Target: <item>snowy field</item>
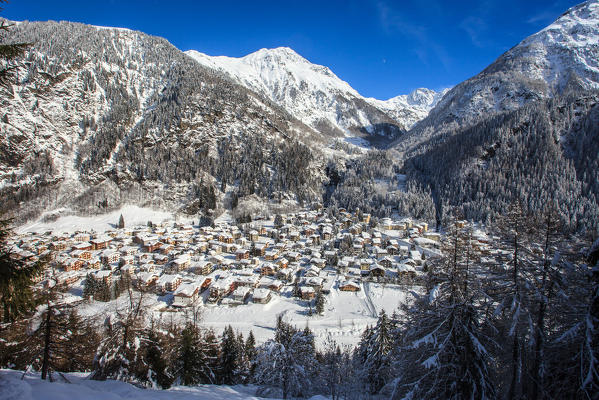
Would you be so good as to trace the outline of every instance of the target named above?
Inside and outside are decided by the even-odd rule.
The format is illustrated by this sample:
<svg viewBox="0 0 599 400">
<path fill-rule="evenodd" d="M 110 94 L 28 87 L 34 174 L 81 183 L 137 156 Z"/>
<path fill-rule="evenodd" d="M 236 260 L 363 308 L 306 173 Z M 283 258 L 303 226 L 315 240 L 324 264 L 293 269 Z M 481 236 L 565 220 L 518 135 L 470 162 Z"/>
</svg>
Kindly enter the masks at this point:
<svg viewBox="0 0 599 400">
<path fill-rule="evenodd" d="M 28 373 L 22 380 L 23 372 L 10 370 L 0 370 L 0 399 L 5 400 L 122 400 L 126 399 L 161 400 L 186 400 L 259 399 L 254 396 L 257 387 L 240 385 L 234 386 L 201 385 L 193 387 L 179 386 L 166 390 L 141 389 L 127 383 L 112 380 L 102 381 L 85 380 L 86 374 L 69 373 L 65 375 L 70 383 L 63 380 L 54 382 L 42 381 L 37 373 Z"/>
<path fill-rule="evenodd" d="M 67 215 L 61 215 L 54 221 L 43 222 L 50 213 L 46 213 L 39 218 L 34 222 L 26 224 L 16 229 L 17 233 L 37 232 L 42 233 L 46 231 L 66 232 L 70 233 L 83 230 L 101 232 L 116 228 L 120 216 L 122 213 L 126 226 L 146 225 L 148 221 L 158 223 L 169 220 L 175 220 L 175 216 L 171 213 L 147 208 L 143 208 L 131 205 L 127 205 L 120 209 L 106 214 L 86 217 L 74 215 L 68 215 L 68 210 L 59 210 L 52 212 Z"/>
<path fill-rule="evenodd" d="M 219 335 L 228 324 L 246 336 L 252 330 L 259 344 L 274 337 L 274 332 L 277 316 L 282 315 L 284 320 L 299 328 L 310 327 L 314 333 L 317 345 L 322 346 L 329 338 L 341 345 L 355 346 L 359 341 L 362 333 L 367 326 L 376 324 L 376 317 L 383 308 L 389 316 L 405 298 L 409 289 L 396 285 L 363 282 L 360 291 L 355 293 L 339 291 L 335 285 L 327 296 L 324 314 L 309 316 L 307 302 L 293 297 L 291 287 L 285 287 L 279 295 L 274 295 L 271 301 L 266 304 L 250 303 L 236 306 L 207 304 L 197 307 L 200 317 L 200 326 L 213 328 Z M 144 302 L 148 317 L 155 321 L 184 323 L 187 319 L 191 319 L 193 313 L 190 309 L 179 311 L 167 306 L 168 296 L 160 296 L 153 294 L 147 294 Z M 106 317 L 115 314 L 129 303 L 125 293 L 119 299 L 107 303 L 95 301 L 79 303 L 78 309 L 82 316 L 101 318 L 100 324 Z M 77 285 L 70 290 L 71 301 L 81 301 L 82 286 Z M 203 292 L 204 298 L 209 293 Z"/>
</svg>

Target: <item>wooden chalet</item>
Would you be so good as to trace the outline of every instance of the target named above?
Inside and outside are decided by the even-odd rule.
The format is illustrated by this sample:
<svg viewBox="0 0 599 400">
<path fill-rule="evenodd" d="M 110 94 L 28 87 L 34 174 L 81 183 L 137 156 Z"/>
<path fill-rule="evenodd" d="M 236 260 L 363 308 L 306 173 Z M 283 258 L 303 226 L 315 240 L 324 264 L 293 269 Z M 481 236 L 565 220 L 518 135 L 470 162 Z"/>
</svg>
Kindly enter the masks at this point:
<svg viewBox="0 0 599 400">
<path fill-rule="evenodd" d="M 339 290 L 342 291 L 356 292 L 360 291 L 360 286 L 358 283 L 350 281 L 343 281 L 345 282 L 340 282 L 338 285 Z"/>
</svg>

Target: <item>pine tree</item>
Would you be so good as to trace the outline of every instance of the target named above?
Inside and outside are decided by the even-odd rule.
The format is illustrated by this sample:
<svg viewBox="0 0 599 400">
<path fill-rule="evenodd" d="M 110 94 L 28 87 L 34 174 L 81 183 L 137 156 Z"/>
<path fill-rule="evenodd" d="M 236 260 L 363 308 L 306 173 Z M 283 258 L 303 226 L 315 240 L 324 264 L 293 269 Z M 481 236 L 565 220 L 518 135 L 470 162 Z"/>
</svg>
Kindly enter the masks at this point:
<svg viewBox="0 0 599 400">
<path fill-rule="evenodd" d="M 119 218 L 118 225 L 116 226 L 120 229 L 121 229 L 125 228 L 125 224 L 123 215 L 121 214 Z"/>
<path fill-rule="evenodd" d="M 292 396 L 305 396 L 309 393 L 315 374 L 315 361 L 314 336 L 308 328 L 300 332 L 294 327 L 287 323 L 286 324 L 279 315 L 275 332 L 275 339 L 268 341 L 258 348 L 255 362 L 254 381 L 257 383 L 281 388 L 283 397 Z"/>
<path fill-rule="evenodd" d="M 114 379 L 126 381 L 134 381 L 139 367 L 137 353 L 137 344 L 144 334 L 144 292 L 135 292 L 128 286 L 129 301 L 106 321 L 106 330 L 103 335 L 103 339 L 96 352 L 94 363 L 94 370 L 90 378 L 97 380 Z"/>
<path fill-rule="evenodd" d="M 32 310 L 35 305 L 34 295 L 32 289 L 33 281 L 34 277 L 42 271 L 44 267 L 44 260 L 32 264 L 28 264 L 15 257 L 7 243 L 11 233 L 8 220 L 0 220 L 0 299 L 2 318 L 3 322 L 11 322 L 16 320 L 20 316 Z"/>
<path fill-rule="evenodd" d="M 204 359 L 204 367 L 201 374 L 201 383 L 212 384 L 218 383 L 221 379 L 220 362 L 219 364 L 220 356 L 220 347 L 219 342 L 213 330 L 210 329 L 205 332 L 201 346 Z"/>
<path fill-rule="evenodd" d="M 315 301 L 315 309 L 317 314 L 321 315 L 324 313 L 325 299 L 324 294 L 323 296 L 322 291 L 318 290 Z"/>
<path fill-rule="evenodd" d="M 535 286 L 533 282 L 537 275 L 534 269 L 531 238 L 533 216 L 527 215 L 520 204 L 516 202 L 511 205 L 508 211 L 499 221 L 497 227 L 501 242 L 499 243 L 506 257 L 500 261 L 505 267 L 497 272 L 491 283 L 498 287 L 490 289 L 496 294 L 495 299 L 499 303 L 495 313 L 498 317 L 497 325 L 503 332 L 503 346 L 510 349 L 511 356 L 509 361 L 505 359 L 506 369 L 509 373 L 509 381 L 504 384 L 509 388 L 507 398 L 514 399 L 522 397 L 530 383 L 527 372 L 529 370 L 528 361 L 535 359 L 533 354 L 527 354 L 531 347 L 527 345 L 527 338 L 535 333 L 531 330 L 534 326 L 534 304 Z"/>
<path fill-rule="evenodd" d="M 280 214 L 276 214 L 274 220 L 274 227 L 278 229 L 279 227 L 280 229 L 283 225 L 283 219 L 281 215 Z"/>
<path fill-rule="evenodd" d="M 145 361 L 144 365 L 138 370 L 137 374 L 140 381 L 149 383 L 151 387 L 156 388 L 167 389 L 171 386 L 173 379 L 169 372 L 164 354 L 163 343 L 163 337 L 157 332 L 152 324 L 145 334 L 145 339 L 139 351 L 142 355 Z"/>
<path fill-rule="evenodd" d="M 240 383 L 244 384 L 248 383 L 251 373 L 251 361 L 248 357 L 248 353 L 246 350 L 246 343 L 242 333 L 238 333 L 236 342 L 237 348 L 237 352 L 238 356 L 237 363 L 238 367 L 236 373 L 236 380 Z"/>
<path fill-rule="evenodd" d="M 97 286 L 97 282 L 95 278 L 89 273 L 88 273 L 84 282 L 83 297 L 86 299 L 92 297 L 94 297 L 98 289 Z"/>
<path fill-rule="evenodd" d="M 233 329 L 230 324 L 224 331 L 222 336 L 220 354 L 221 354 L 220 365 L 220 372 L 221 378 L 220 382 L 223 384 L 230 385 L 237 383 L 236 380 L 238 372 L 240 359 L 239 348 Z"/>
<path fill-rule="evenodd" d="M 80 371 L 90 371 L 93 366 L 95 351 L 99 344 L 101 339 L 92 321 L 85 319 L 79 315 L 75 309 L 69 308 L 60 316 L 63 321 L 56 325 L 59 327 L 57 341 L 61 356 L 57 363 L 57 370 L 67 372 Z"/>
<path fill-rule="evenodd" d="M 17 68 L 15 60 L 24 54 L 25 50 L 32 45 L 29 43 L 16 43 L 10 44 L 0 43 L 0 84 L 4 84 L 10 76 L 12 71 Z M 9 24 L 5 19 L 0 22 L 0 33 L 8 32 L 13 25 Z M 6 3 L 8 0 L 0 0 L 0 3 Z"/>
<path fill-rule="evenodd" d="M 494 340 L 487 332 L 490 322 L 486 314 L 489 307 L 489 300 L 479 278 L 484 273 L 471 246 L 471 229 L 461 230 L 453 223 L 448 226 L 449 230 L 443 257 L 430 261 L 426 285 L 428 296 L 414 294 L 413 302 L 403 304 L 399 315 L 397 335 L 397 365 L 401 379 L 397 381 L 394 397 L 438 399 L 491 398 L 496 395 L 491 366 L 495 363 L 491 351 Z"/>
<path fill-rule="evenodd" d="M 391 356 L 394 341 L 391 332 L 390 324 L 387 316 L 383 308 L 380 314 L 375 327 L 371 328 L 365 336 L 367 341 L 358 345 L 363 348 L 363 356 L 366 356 L 361 363 L 360 369 L 367 388 L 370 394 L 375 394 L 387 383 L 391 380 L 392 373 L 391 368 L 392 363 Z"/>
<path fill-rule="evenodd" d="M 202 382 L 202 378 L 205 368 L 205 360 L 202 352 L 201 333 L 195 325 L 188 323 L 182 331 L 176 347 L 176 357 L 174 361 L 174 375 L 179 384 L 187 386 L 195 385 Z"/>
</svg>

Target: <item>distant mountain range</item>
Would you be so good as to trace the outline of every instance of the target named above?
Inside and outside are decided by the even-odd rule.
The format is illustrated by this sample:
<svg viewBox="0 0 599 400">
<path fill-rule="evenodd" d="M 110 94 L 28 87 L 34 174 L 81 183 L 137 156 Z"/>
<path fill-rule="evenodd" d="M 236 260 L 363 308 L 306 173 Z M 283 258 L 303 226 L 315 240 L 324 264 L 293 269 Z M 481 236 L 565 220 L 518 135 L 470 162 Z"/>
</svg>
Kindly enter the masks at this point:
<svg viewBox="0 0 599 400">
<path fill-rule="evenodd" d="M 0 88 L 0 192 L 5 209 L 17 210 L 21 218 L 32 217 L 47 209 L 71 207 L 81 211 L 96 212 L 128 202 L 180 208 L 190 213 L 205 212 L 221 205 L 234 206 L 241 197 L 253 195 L 269 199 L 305 202 L 322 199 L 323 185 L 331 180 L 325 167 L 329 161 L 356 158 L 368 147 L 392 148 L 417 182 L 433 187 L 437 184 L 414 172 L 415 158 L 433 150 L 442 152 L 449 139 L 497 115 L 514 112 L 526 106 L 551 100 L 585 98 L 581 113 L 593 109 L 593 91 L 599 89 L 599 2 L 595 0 L 575 6 L 546 28 L 522 41 L 473 78 L 440 93 L 424 88 L 385 101 L 364 97 L 325 66 L 313 64 L 289 48 L 262 49 L 241 58 L 211 56 L 195 51 L 182 52 L 163 39 L 126 29 L 104 28 L 66 22 L 18 22 L 6 38 L 12 42 L 33 42 L 10 84 Z M 465 137 L 459 145 L 468 150 L 473 145 Z M 568 144 L 568 159 L 578 157 Z"/>
<path fill-rule="evenodd" d="M 345 136 L 352 136 L 360 131 L 371 134 L 398 136 L 398 130 L 406 131 L 418 121 L 425 117 L 446 92 L 438 93 L 428 89 L 418 89 L 408 95 L 403 95 L 384 101 L 363 97 L 346 82 L 337 77 L 328 67 L 313 64 L 289 48 L 283 47 L 273 49 L 263 49 L 241 58 L 234 58 L 222 56 L 210 56 L 193 50 L 185 52 L 204 66 L 221 71 L 239 83 L 254 91 L 263 95 L 288 111 L 298 119 L 317 130 L 328 129 Z M 385 129 L 393 126 L 398 129 Z"/>
</svg>

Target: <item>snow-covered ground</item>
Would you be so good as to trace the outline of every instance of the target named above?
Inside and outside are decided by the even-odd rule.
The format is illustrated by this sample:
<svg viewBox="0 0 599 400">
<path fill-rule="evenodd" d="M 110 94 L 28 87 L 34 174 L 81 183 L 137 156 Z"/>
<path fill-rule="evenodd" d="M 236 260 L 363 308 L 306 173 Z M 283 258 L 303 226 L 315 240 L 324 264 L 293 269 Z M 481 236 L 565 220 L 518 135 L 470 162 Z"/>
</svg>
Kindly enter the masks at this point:
<svg viewBox="0 0 599 400">
<path fill-rule="evenodd" d="M 142 389 L 127 383 L 112 380 L 102 381 L 93 381 L 85 378 L 87 374 L 77 373 L 65 374 L 70 383 L 65 382 L 64 380 L 52 382 L 41 380 L 39 374 L 28 373 L 23 378 L 23 372 L 10 370 L 0 370 L 0 399 L 5 400 L 119 400 L 123 399 L 164 400 L 208 400 L 231 399 L 259 399 L 255 396 L 256 386 L 244 386 L 240 385 L 232 386 L 201 385 L 193 387 L 177 386 L 167 390 Z"/>
<path fill-rule="evenodd" d="M 389 316 L 407 296 L 408 289 L 397 285 L 362 282 L 360 291 L 355 293 L 339 291 L 335 284 L 326 298 L 325 311 L 323 315 L 308 315 L 308 303 L 292 296 L 292 287 L 288 286 L 278 295 L 274 295 L 271 301 L 266 304 L 250 303 L 236 306 L 207 304 L 198 306 L 200 325 L 206 328 L 213 328 L 219 335 L 228 324 L 246 336 L 252 330 L 259 344 L 273 338 L 277 316 L 282 315 L 284 320 L 301 329 L 307 325 L 314 331 L 317 345 L 323 345 L 329 337 L 341 345 L 356 346 L 365 328 L 376 323 L 378 313 L 384 308 Z M 167 306 L 168 296 L 160 296 L 153 294 L 146 294 L 144 299 L 145 309 L 148 313 L 148 317 L 167 323 L 171 321 L 182 323 L 188 318 L 192 318 L 192 310 L 179 311 Z M 118 299 L 107 303 L 95 301 L 79 303 L 78 310 L 82 316 L 102 318 L 101 324 L 104 318 L 125 307 L 129 301 L 125 294 Z M 82 286 L 77 285 L 71 289 L 71 301 L 81 301 Z M 205 291 L 204 298 L 209 294 Z"/>
<path fill-rule="evenodd" d="M 149 220 L 156 224 L 168 220 L 174 220 L 175 216 L 169 212 L 162 211 L 130 205 L 127 205 L 119 210 L 114 211 L 110 213 L 93 216 L 85 216 L 69 215 L 68 210 L 58 210 L 44 214 L 34 222 L 26 224 L 16 229 L 17 233 L 54 231 L 59 232 L 91 231 L 101 232 L 116 228 L 120 216 L 122 213 L 126 226 L 146 225 Z M 54 221 L 48 221 L 47 217 L 54 213 L 61 215 Z"/>
</svg>

